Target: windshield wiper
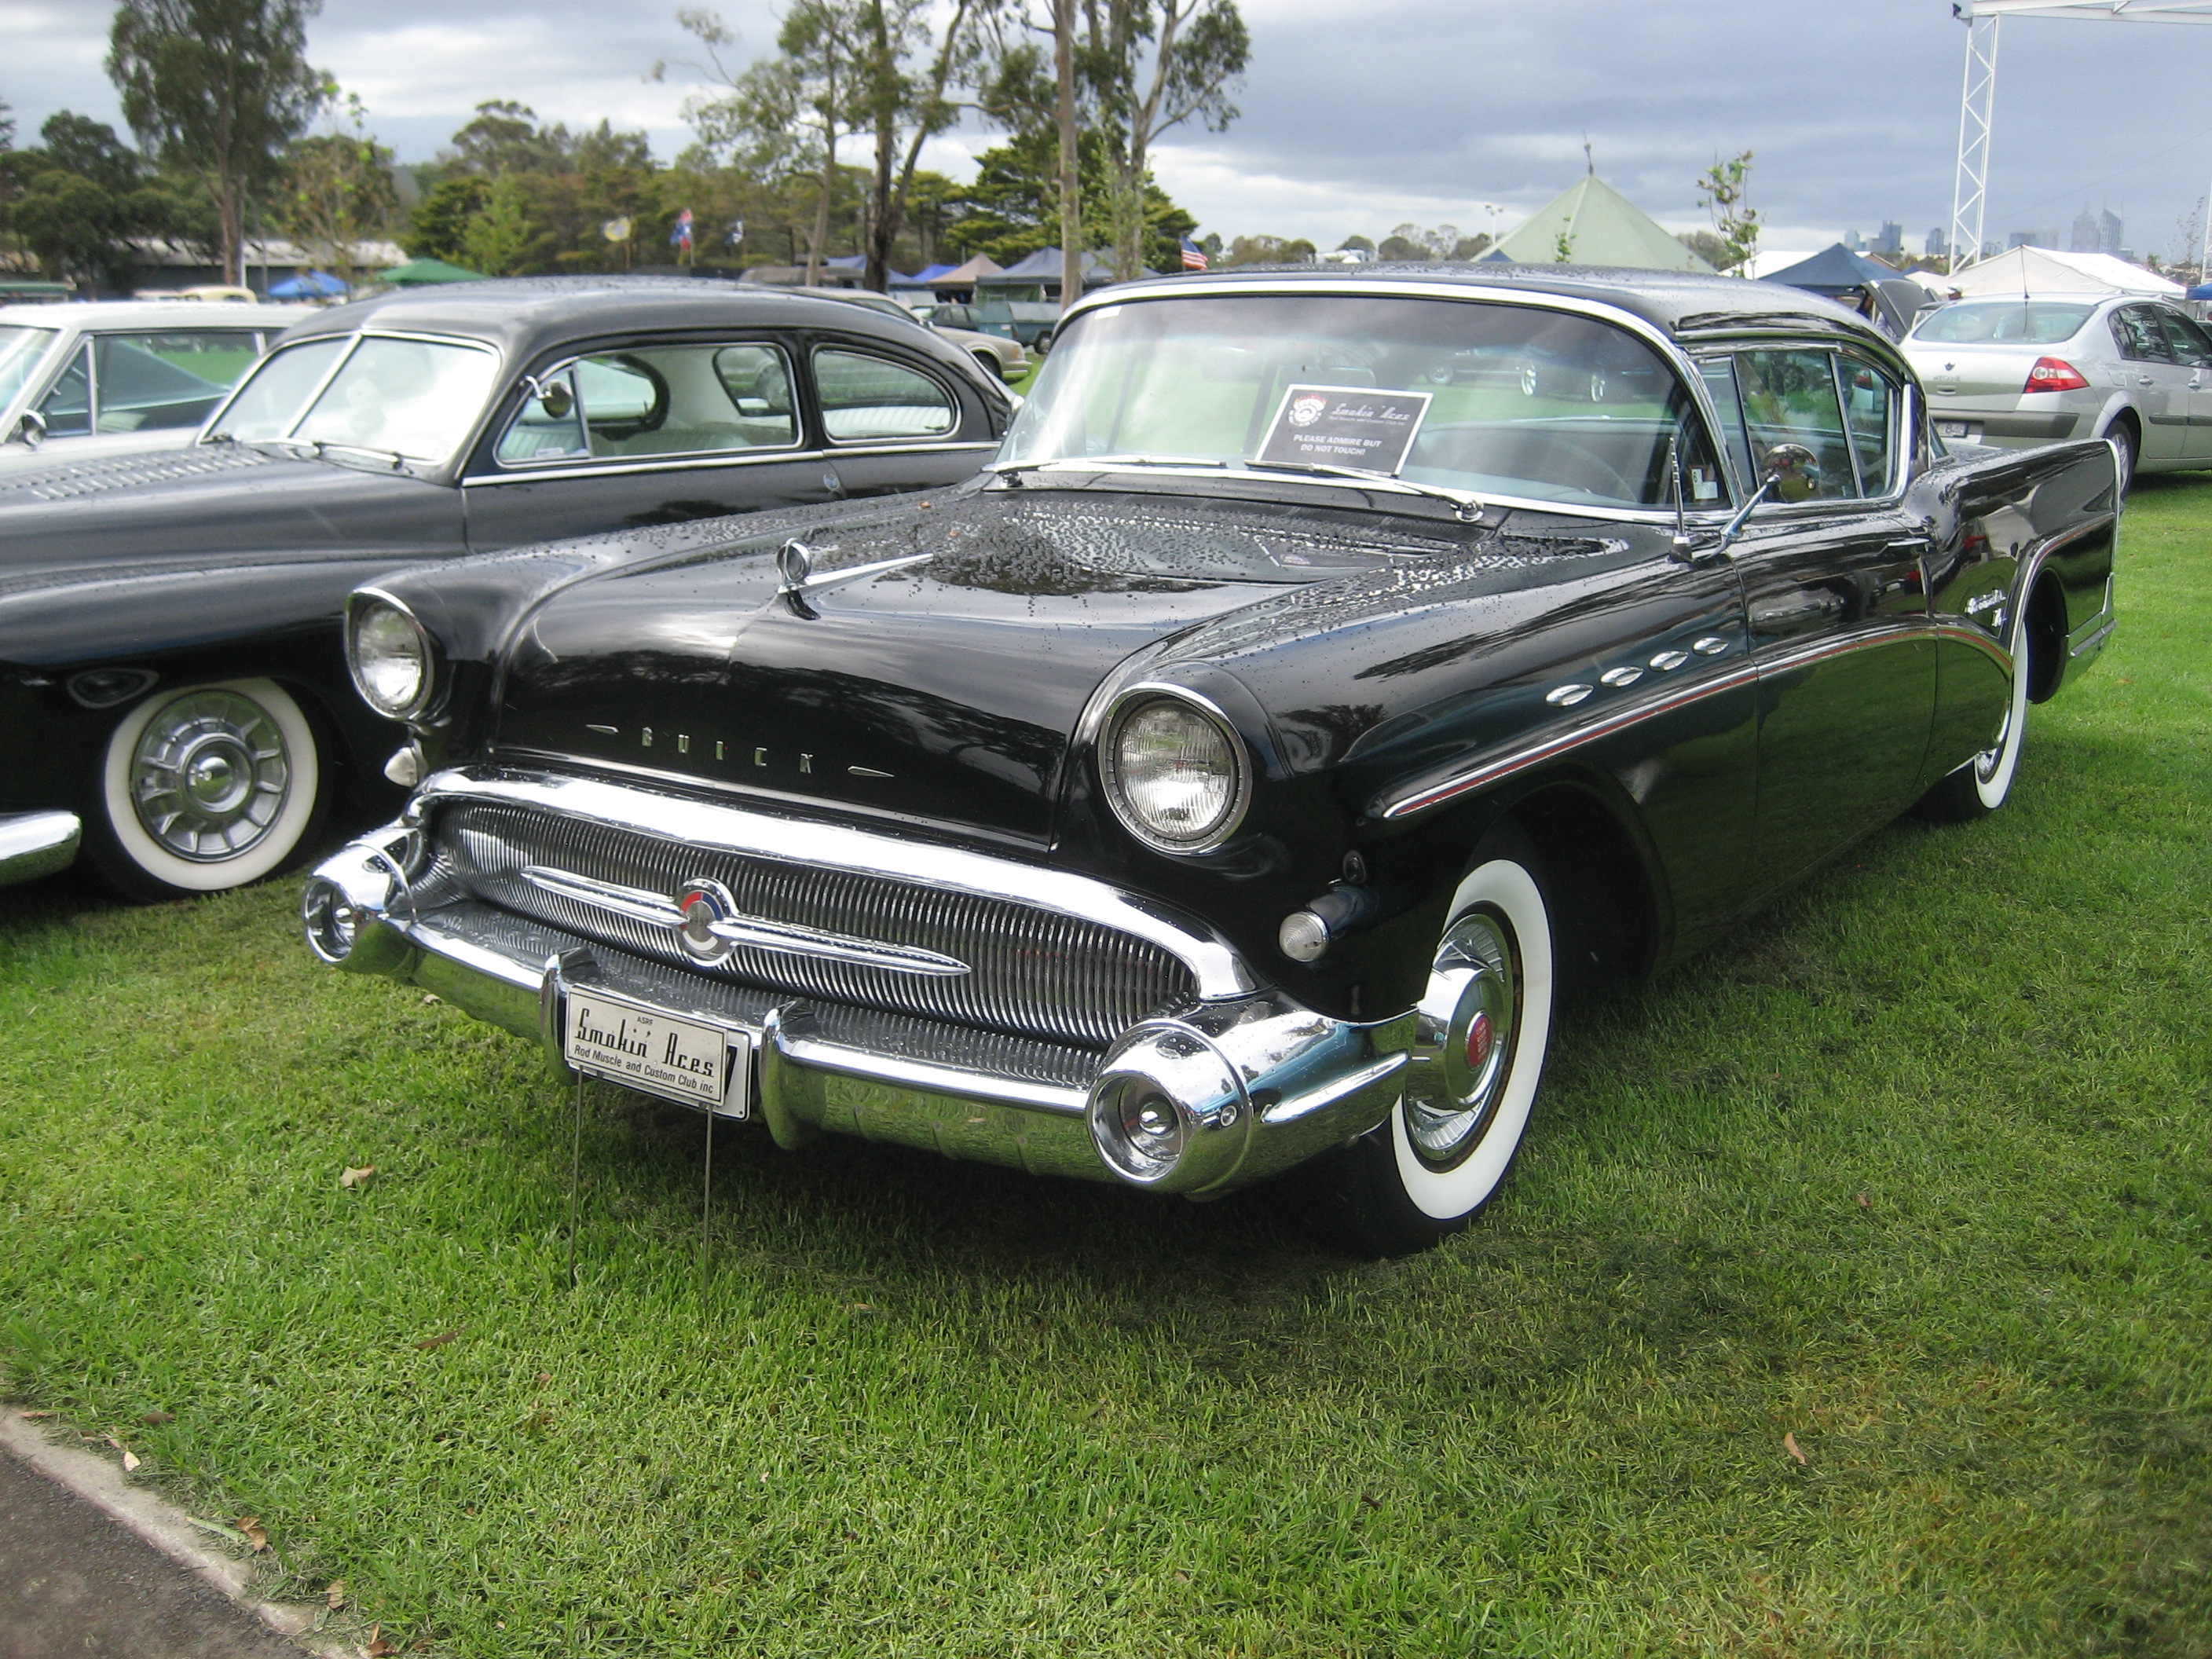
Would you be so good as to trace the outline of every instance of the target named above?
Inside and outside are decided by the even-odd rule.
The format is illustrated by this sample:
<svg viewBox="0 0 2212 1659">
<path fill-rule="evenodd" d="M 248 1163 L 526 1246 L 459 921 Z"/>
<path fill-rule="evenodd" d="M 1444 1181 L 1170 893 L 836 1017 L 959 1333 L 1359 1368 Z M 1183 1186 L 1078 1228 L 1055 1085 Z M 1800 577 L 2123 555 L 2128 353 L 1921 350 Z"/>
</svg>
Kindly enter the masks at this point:
<svg viewBox="0 0 2212 1659">
<path fill-rule="evenodd" d="M 1373 471 L 1325 463 L 1251 459 L 1243 464 L 1246 470 L 1282 472 L 1348 483 L 1376 485 L 1438 500 L 1452 505 L 1462 521 L 1477 523 L 1486 504 L 1476 495 Z"/>
<path fill-rule="evenodd" d="M 392 471 L 412 471 L 408 459 L 397 452 L 366 446 L 334 443 L 325 441 L 275 436 L 240 441 L 222 433 L 210 434 L 210 441 L 242 442 L 250 447 L 268 448 L 316 459 L 331 459 L 342 465 L 348 464 L 347 457 L 360 456 L 371 458 Z"/>
<path fill-rule="evenodd" d="M 1129 453 L 1101 456 L 1061 457 L 1041 460 L 997 464 L 987 470 L 1002 477 L 1037 471 L 1107 471 L 1135 468 L 1163 468 L 1196 467 L 1218 470 L 1227 468 L 1231 463 L 1218 459 Z"/>
</svg>

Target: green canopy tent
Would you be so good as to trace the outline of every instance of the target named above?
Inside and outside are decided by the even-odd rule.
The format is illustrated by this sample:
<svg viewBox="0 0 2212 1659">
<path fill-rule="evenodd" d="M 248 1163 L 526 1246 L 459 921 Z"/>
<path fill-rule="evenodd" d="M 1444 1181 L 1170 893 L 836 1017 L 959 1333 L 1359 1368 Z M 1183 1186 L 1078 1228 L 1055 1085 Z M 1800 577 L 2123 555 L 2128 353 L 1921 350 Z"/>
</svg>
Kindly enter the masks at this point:
<svg viewBox="0 0 2212 1659">
<path fill-rule="evenodd" d="M 472 271 L 433 258 L 422 258 L 380 271 L 380 280 L 392 286 L 407 287 L 487 280 L 483 274 Z"/>
<path fill-rule="evenodd" d="M 1533 264 L 1560 263 L 1564 245 L 1565 262 L 1585 265 L 1697 271 L 1711 270 L 1711 266 L 1618 191 L 1594 174 L 1588 174 L 1502 239 L 1486 258 Z"/>
</svg>

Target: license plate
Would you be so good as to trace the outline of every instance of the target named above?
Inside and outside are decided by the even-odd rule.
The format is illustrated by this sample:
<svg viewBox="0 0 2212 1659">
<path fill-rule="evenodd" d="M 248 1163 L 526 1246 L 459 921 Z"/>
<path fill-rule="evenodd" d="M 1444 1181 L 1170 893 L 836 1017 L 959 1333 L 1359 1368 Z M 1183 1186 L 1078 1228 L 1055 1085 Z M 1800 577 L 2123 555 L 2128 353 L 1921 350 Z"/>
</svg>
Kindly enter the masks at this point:
<svg viewBox="0 0 2212 1659">
<path fill-rule="evenodd" d="M 1964 440 L 1972 440 L 1978 436 L 1978 427 L 1972 423 L 1956 421 L 1940 421 L 1936 423 L 1938 432 L 1945 437 Z"/>
<path fill-rule="evenodd" d="M 567 991 L 563 1054 L 571 1067 L 632 1088 L 727 1116 L 744 1118 L 749 1115 L 750 1035 L 681 1018 L 645 1004 L 581 986 L 571 986 Z"/>
</svg>

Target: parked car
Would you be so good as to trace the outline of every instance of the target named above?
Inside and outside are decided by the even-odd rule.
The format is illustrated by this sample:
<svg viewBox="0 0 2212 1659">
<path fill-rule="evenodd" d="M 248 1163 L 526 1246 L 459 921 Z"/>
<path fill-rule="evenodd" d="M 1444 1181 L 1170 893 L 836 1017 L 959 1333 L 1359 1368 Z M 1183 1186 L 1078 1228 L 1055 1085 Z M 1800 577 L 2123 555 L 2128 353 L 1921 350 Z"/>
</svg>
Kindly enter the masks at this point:
<svg viewBox="0 0 2212 1659">
<path fill-rule="evenodd" d="M 804 288 L 795 291 L 818 295 L 862 306 L 886 315 L 893 315 L 929 330 L 966 350 L 986 374 L 1002 381 L 1016 378 L 1028 370 L 1029 360 L 1020 343 L 1010 337 L 987 334 L 939 322 L 933 314 L 925 315 L 921 310 L 872 291 L 822 288 Z"/>
<path fill-rule="evenodd" d="M 759 289 L 681 281 L 566 278 L 437 288 L 321 311 L 286 335 L 183 451 L 101 459 L 0 477 L 0 541 L 9 565 L 0 612 L 0 882 L 42 872 L 83 848 L 110 884 L 137 896 L 228 888 L 281 867 L 312 832 L 340 775 L 357 799 L 373 795 L 399 729 L 365 708 L 349 684 L 340 624 L 346 593 L 362 582 L 409 566 L 593 531 L 644 552 L 658 548 L 673 525 L 746 511 L 933 487 L 971 475 L 1004 432 L 1012 398 L 948 343 L 855 307 Z"/>
<path fill-rule="evenodd" d="M 173 301 L 105 301 L 64 306 L 0 307 L 0 474 L 97 456 L 182 447 L 191 443 L 205 419 L 270 343 L 288 327 L 314 313 L 312 307 Z"/>
<path fill-rule="evenodd" d="M 1056 302 L 1008 301 L 994 297 L 975 304 L 949 303 L 933 306 L 929 319 L 934 326 L 970 331 L 1018 342 L 1030 351 L 1042 356 L 1049 352 L 1060 313 Z"/>
<path fill-rule="evenodd" d="M 2023 449 L 2075 437 L 2109 439 L 2118 449 L 2124 476 L 2212 466 L 2212 335 L 2177 306 L 2137 296 L 2055 295 L 1966 299 L 1927 313 L 1904 343 L 1905 353 L 1928 389 L 1937 431 L 1948 440 Z"/>
<path fill-rule="evenodd" d="M 563 543 L 526 560 L 413 570 L 353 597 L 348 638 L 363 695 L 415 732 L 404 768 L 427 775 L 401 819 L 324 862 L 304 895 L 307 941 L 324 961 L 404 979 L 547 1048 L 556 1063 L 730 1116 L 757 1115 L 785 1146 L 828 1131 L 1200 1198 L 1297 1170 L 1344 1234 L 1379 1252 L 1417 1249 L 1464 1224 L 1499 1186 L 1530 1119 L 1563 981 L 1673 963 L 1903 811 L 1964 819 L 2001 807 L 2014 787 L 2030 708 L 2087 666 L 2109 635 L 2118 476 L 2108 443 L 1948 455 L 1930 441 L 1922 390 L 1885 336 L 1829 301 L 1734 280 L 1539 267 L 1232 273 L 1113 288 L 1076 308 L 993 465 L 957 490 L 673 534 L 645 560 L 613 538 Z M 1456 384 L 1462 353 L 1493 347 L 1599 368 L 1638 396 L 1561 410 L 1507 386 Z"/>
</svg>

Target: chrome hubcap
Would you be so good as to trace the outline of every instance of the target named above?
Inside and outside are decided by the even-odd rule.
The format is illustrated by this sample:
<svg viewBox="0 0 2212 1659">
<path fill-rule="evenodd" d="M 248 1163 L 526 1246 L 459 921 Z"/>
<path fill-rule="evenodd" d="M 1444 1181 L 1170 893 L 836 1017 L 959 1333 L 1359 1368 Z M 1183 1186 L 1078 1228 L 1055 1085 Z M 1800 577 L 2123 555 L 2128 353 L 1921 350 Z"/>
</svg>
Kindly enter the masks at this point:
<svg viewBox="0 0 2212 1659">
<path fill-rule="evenodd" d="M 161 710 L 141 735 L 132 758 L 131 785 L 133 805 L 143 829 L 167 851 L 189 860 L 217 862 L 246 853 L 267 835 L 287 804 L 291 778 L 289 751 L 277 725 L 256 702 L 234 691 L 207 690 L 182 697 Z"/>
<path fill-rule="evenodd" d="M 1495 1111 L 1510 1064 L 1521 1006 L 1516 955 L 1510 927 L 1496 912 L 1480 908 L 1455 921 L 1439 945 L 1425 994 L 1416 1011 L 1416 1026 L 1405 1097 L 1407 1136 L 1424 1161 L 1441 1166 L 1461 1161 L 1480 1142 Z"/>
</svg>

